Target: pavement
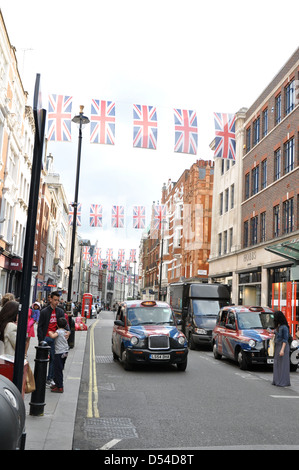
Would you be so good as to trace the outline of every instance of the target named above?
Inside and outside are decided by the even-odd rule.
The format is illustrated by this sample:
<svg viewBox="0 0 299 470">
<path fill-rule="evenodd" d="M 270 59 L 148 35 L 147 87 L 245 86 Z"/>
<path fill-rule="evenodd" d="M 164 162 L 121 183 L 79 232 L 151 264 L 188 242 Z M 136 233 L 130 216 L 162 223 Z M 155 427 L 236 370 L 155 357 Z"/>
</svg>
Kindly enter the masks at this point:
<svg viewBox="0 0 299 470">
<path fill-rule="evenodd" d="M 25 434 L 26 432 L 25 450 L 72 450 L 74 428 L 81 377 L 85 349 L 88 331 L 76 331 L 74 346 L 69 352 L 65 365 L 64 374 L 64 392 L 60 394 L 51 392 L 50 388 L 46 388 L 44 413 L 43 416 L 30 416 L 30 409 L 31 393 L 25 394 L 24 399 L 26 411 Z M 34 372 L 36 352 L 35 346 L 38 346 L 37 337 L 31 338 L 28 353 L 28 361 L 33 372 Z M 91 324 L 92 320 L 87 320 L 87 327 Z"/>
</svg>

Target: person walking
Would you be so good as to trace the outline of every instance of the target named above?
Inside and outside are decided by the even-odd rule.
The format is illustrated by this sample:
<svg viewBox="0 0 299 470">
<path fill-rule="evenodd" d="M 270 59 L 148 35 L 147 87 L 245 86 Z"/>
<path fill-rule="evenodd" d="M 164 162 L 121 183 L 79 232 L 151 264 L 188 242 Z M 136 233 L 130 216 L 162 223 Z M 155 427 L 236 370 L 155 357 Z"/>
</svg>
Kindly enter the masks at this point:
<svg viewBox="0 0 299 470">
<path fill-rule="evenodd" d="M 19 310 L 19 303 L 13 300 L 10 300 L 5 303 L 1 310 L 0 315 L 0 339 L 4 344 L 3 353 L 9 355 L 14 356 L 15 354 L 16 339 L 17 333 L 17 321 Z"/>
<path fill-rule="evenodd" d="M 289 337 L 289 329 L 287 321 L 282 311 L 275 311 L 274 314 L 275 338 L 274 358 L 273 371 L 273 380 L 272 384 L 278 386 L 283 387 L 291 385 L 290 380 L 290 350 L 288 341 Z"/>
<path fill-rule="evenodd" d="M 55 333 L 57 328 L 57 320 L 62 317 L 65 318 L 65 314 L 64 310 L 58 307 L 60 296 L 58 291 L 55 291 L 50 294 L 50 303 L 46 307 L 42 309 L 40 313 L 37 332 L 38 340 L 39 342 L 44 341 L 50 346 L 50 357 L 47 381 L 48 386 L 54 385 L 53 376 L 54 378 L 54 362 L 55 348 L 54 339 L 50 337 L 49 333 L 50 331 Z M 67 324 L 67 328 L 69 331 L 69 327 Z"/>
<path fill-rule="evenodd" d="M 51 386 L 51 392 L 58 393 L 63 393 L 64 389 L 63 378 L 63 372 L 69 348 L 67 340 L 70 334 L 70 331 L 67 331 L 67 320 L 61 316 L 57 321 L 57 328 L 56 332 L 49 331 L 49 336 L 55 340 L 54 370 L 54 382 L 55 384 Z"/>
</svg>

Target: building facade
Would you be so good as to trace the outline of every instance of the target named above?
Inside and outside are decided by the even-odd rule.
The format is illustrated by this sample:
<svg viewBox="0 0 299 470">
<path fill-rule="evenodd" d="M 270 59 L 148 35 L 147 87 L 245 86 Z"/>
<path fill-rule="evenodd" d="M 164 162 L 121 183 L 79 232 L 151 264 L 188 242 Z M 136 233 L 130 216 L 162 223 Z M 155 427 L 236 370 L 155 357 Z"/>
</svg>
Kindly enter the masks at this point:
<svg viewBox="0 0 299 470">
<path fill-rule="evenodd" d="M 298 288 L 299 280 L 292 275 L 292 269 L 299 261 L 299 252 L 293 257 L 283 254 L 282 246 L 296 253 L 299 233 L 298 213 L 299 209 L 299 102 L 298 98 L 299 68 L 299 50 L 298 48 L 253 104 L 241 117 L 243 124 L 236 132 L 237 153 L 235 165 L 228 170 L 226 174 L 221 175 L 221 167 L 227 163 L 219 160 L 215 165 L 215 177 L 217 181 L 214 192 L 213 223 L 213 232 L 215 245 L 210 258 L 210 275 L 212 280 L 228 282 L 232 285 L 233 302 L 237 304 L 266 305 L 284 311 L 294 334 L 299 317 L 298 302 L 299 292 Z M 221 235 L 231 227 L 224 219 L 225 215 L 229 218 L 235 216 L 229 207 L 226 214 L 220 214 L 218 204 L 222 192 L 237 182 L 234 172 L 240 175 L 239 185 L 234 187 L 238 200 L 235 207 L 240 217 L 239 223 L 233 224 L 232 229 L 239 231 L 233 235 L 229 249 L 225 252 Z"/>
</svg>

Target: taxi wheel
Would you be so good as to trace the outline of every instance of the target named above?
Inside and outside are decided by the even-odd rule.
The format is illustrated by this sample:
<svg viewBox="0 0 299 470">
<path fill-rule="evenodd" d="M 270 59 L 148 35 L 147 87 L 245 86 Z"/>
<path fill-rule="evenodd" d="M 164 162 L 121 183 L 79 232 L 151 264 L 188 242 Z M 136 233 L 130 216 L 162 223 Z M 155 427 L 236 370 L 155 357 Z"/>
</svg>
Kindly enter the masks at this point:
<svg viewBox="0 0 299 470">
<path fill-rule="evenodd" d="M 241 370 L 247 370 L 248 368 L 248 362 L 246 357 L 243 351 L 241 350 L 239 350 L 237 354 L 237 359 L 239 366 Z"/>
<path fill-rule="evenodd" d="M 217 359 L 217 360 L 222 358 L 222 355 L 217 352 L 217 349 L 216 342 L 214 342 L 213 347 L 213 354 L 215 359 Z"/>
<path fill-rule="evenodd" d="M 122 359 L 123 365 L 125 370 L 129 370 L 128 371 L 133 369 L 133 367 L 131 363 L 129 363 L 127 356 L 126 350 L 124 348 L 122 351 Z"/>
</svg>

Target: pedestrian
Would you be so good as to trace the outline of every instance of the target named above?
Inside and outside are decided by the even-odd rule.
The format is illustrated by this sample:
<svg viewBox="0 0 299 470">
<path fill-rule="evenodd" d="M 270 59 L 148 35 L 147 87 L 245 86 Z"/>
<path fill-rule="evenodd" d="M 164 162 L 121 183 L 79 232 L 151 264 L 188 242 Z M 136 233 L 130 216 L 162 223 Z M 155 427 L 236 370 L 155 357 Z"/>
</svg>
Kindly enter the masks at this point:
<svg viewBox="0 0 299 470">
<path fill-rule="evenodd" d="M 39 307 L 40 309 L 40 304 L 36 301 L 29 310 L 28 313 L 27 330 L 27 334 L 25 346 L 25 357 L 27 357 L 27 355 L 31 337 L 35 337 L 34 325 L 37 323 L 39 318 L 40 312 Z"/>
<path fill-rule="evenodd" d="M 282 311 L 275 311 L 274 314 L 275 340 L 274 354 L 273 375 L 273 380 L 272 384 L 281 387 L 290 386 L 290 352 L 288 340 L 289 338 L 289 329 L 287 321 Z"/>
<path fill-rule="evenodd" d="M 17 321 L 19 309 L 19 303 L 13 300 L 10 300 L 5 303 L 1 310 L 0 315 L 0 339 L 4 344 L 3 353 L 5 354 L 14 356 L 15 354 L 16 339 L 17 333 Z"/>
<path fill-rule="evenodd" d="M 1 301 L 1 306 L 0 304 L 1 309 L 2 309 L 6 302 L 13 300 L 15 300 L 15 298 L 14 294 L 10 293 L 5 293 L 2 298 Z"/>
<path fill-rule="evenodd" d="M 57 319 L 57 328 L 56 332 L 49 331 L 50 337 L 55 340 L 54 370 L 54 385 L 51 386 L 51 392 L 58 393 L 63 393 L 64 389 L 63 378 L 63 372 L 69 348 L 67 340 L 71 332 L 67 330 L 67 320 L 62 317 Z"/>
<path fill-rule="evenodd" d="M 49 336 L 49 331 L 56 332 L 57 326 L 57 320 L 61 317 L 65 318 L 65 311 L 58 307 L 60 296 L 58 291 L 55 291 L 50 294 L 50 303 L 46 307 L 41 310 L 39 318 L 37 333 L 39 342 L 44 341 L 50 346 L 50 356 L 48 373 L 47 378 L 47 385 L 49 386 L 54 385 L 53 376 L 54 378 L 54 360 L 55 350 L 54 339 Z M 68 324 L 67 326 L 68 330 L 69 328 Z"/>
</svg>

